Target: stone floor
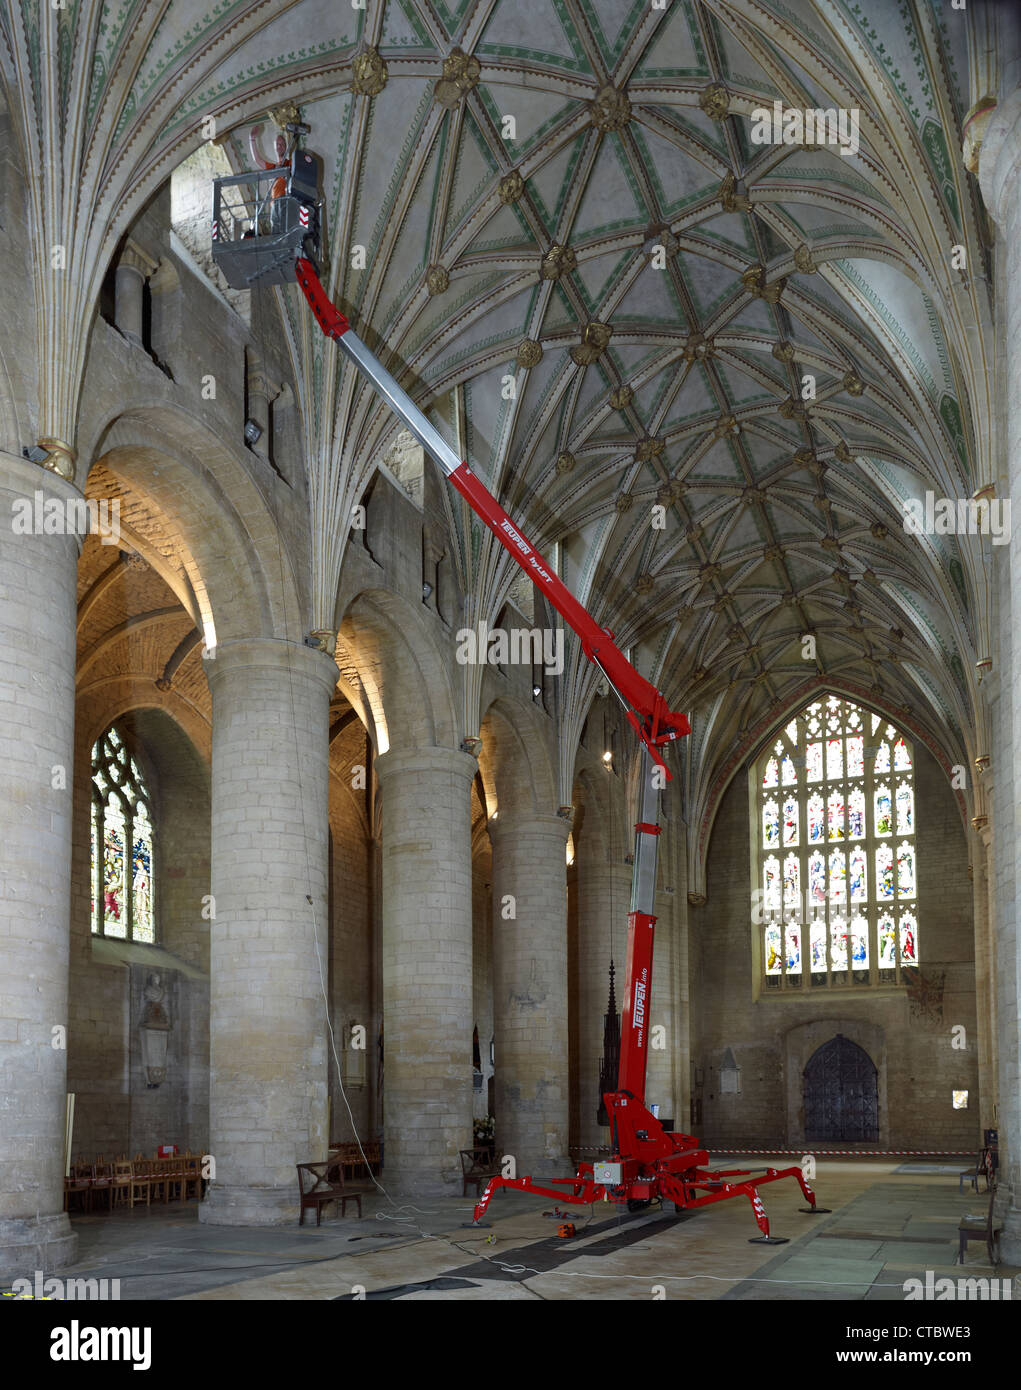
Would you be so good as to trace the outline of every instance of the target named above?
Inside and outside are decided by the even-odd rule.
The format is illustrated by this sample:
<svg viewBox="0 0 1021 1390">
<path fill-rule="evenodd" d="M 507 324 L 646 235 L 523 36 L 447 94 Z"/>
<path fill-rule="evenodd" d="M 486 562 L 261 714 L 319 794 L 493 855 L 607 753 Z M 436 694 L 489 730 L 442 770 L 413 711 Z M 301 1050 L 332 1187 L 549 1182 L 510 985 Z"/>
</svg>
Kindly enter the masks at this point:
<svg viewBox="0 0 1021 1390">
<path fill-rule="evenodd" d="M 761 1191 L 774 1235 L 790 1237 L 787 1245 L 748 1244 L 757 1232 L 748 1202 L 741 1198 L 677 1216 L 671 1208 L 630 1215 L 604 1203 L 575 1211 L 576 1237 L 559 1240 L 555 1221 L 542 1216 L 553 1202 L 512 1193 L 500 1193 L 488 1211 L 489 1229 L 461 1227 L 472 1216 L 470 1199 L 424 1199 L 414 1206 L 397 1206 L 377 1194 L 363 1200 L 364 1217 L 326 1218 L 321 1227 L 255 1228 L 212 1227 L 198 1224 L 196 1203 L 72 1218 L 79 1240 L 79 1262 L 63 1276 L 120 1278 L 122 1299 L 267 1300 L 349 1299 L 464 1300 L 668 1299 L 673 1300 L 903 1300 L 906 1278 L 1010 1277 L 1021 1274 L 1010 1266 L 987 1267 L 984 1245 L 970 1244 L 966 1268 L 954 1264 L 960 1216 L 987 1211 L 987 1198 L 958 1190 L 958 1178 L 934 1167 L 932 1175 L 896 1172 L 897 1162 L 820 1160 L 814 1187 L 829 1214 L 810 1218 L 797 1210 L 804 1203 L 795 1181 L 774 1183 Z M 716 1155 L 718 1168 L 771 1159 L 729 1160 Z"/>
</svg>

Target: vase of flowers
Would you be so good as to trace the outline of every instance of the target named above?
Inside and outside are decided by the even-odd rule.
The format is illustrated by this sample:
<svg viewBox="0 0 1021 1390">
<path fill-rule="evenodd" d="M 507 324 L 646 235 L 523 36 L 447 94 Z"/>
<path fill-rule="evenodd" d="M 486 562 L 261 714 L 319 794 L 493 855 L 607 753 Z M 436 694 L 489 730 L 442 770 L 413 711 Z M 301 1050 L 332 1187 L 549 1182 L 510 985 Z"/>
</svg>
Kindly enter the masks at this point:
<svg viewBox="0 0 1021 1390">
<path fill-rule="evenodd" d="M 495 1143 L 494 1137 L 495 1123 L 493 1116 L 487 1116 L 480 1119 L 475 1119 L 473 1125 L 474 1147 L 493 1150 Z"/>
</svg>

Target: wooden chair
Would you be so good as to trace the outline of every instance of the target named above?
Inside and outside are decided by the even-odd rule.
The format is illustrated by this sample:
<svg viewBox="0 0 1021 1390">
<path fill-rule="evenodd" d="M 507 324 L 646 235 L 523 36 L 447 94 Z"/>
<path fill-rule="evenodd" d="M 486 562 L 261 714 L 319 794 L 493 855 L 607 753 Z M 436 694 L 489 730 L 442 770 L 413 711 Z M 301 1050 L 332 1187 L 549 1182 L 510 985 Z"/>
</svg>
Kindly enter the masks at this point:
<svg viewBox="0 0 1021 1390">
<path fill-rule="evenodd" d="M 989 1149 L 983 1149 L 978 1156 L 973 1168 L 959 1172 L 959 1191 L 963 1192 L 963 1185 L 965 1180 L 969 1181 L 973 1190 L 978 1194 L 978 1180 L 984 1177 L 986 1185 L 986 1192 L 990 1187 L 990 1172 L 992 1168 L 991 1156 Z"/>
<path fill-rule="evenodd" d="M 200 1160 L 198 1156 L 193 1155 L 189 1152 L 180 1160 L 182 1165 L 180 1178 L 182 1200 L 187 1201 L 192 1193 L 198 1200 L 202 1199 L 202 1182 Z"/>
<path fill-rule="evenodd" d="M 484 1147 L 460 1151 L 463 1179 L 463 1196 L 467 1196 L 469 1184 L 474 1184 L 477 1196 L 481 1195 L 482 1185 L 488 1182 L 490 1178 L 499 1174 L 500 1170 L 495 1158 L 494 1150 L 485 1145 Z"/>
<path fill-rule="evenodd" d="M 168 1200 L 170 1187 L 169 1174 L 166 1159 L 155 1157 L 145 1162 L 150 1179 L 153 1200 L 166 1204 Z"/>
<path fill-rule="evenodd" d="M 166 1201 L 172 1201 L 183 1200 L 184 1182 L 184 1158 L 178 1155 L 176 1156 L 166 1157 L 160 1160 L 166 1180 Z"/>
<path fill-rule="evenodd" d="M 129 1200 L 129 1207 L 133 1208 L 136 1202 L 144 1202 L 147 1207 L 151 1204 L 152 1183 L 145 1160 L 138 1158 L 127 1165 L 130 1173 Z"/>
<path fill-rule="evenodd" d="M 303 1225 L 305 1210 L 312 1206 L 316 1209 L 317 1227 L 321 1224 L 321 1208 L 331 1201 L 340 1203 L 342 1218 L 346 1213 L 346 1206 L 349 1201 L 354 1201 L 357 1207 L 358 1217 L 361 1218 L 361 1190 L 346 1190 L 344 1182 L 344 1162 L 338 1159 L 331 1159 L 321 1162 L 296 1165 L 298 1174 L 300 1205 L 299 1225 Z"/>
<path fill-rule="evenodd" d="M 116 1206 L 130 1203 L 132 1175 L 131 1170 L 131 1164 L 122 1157 L 112 1163 L 111 1200 L 111 1205 Z"/>
<path fill-rule="evenodd" d="M 986 1245 L 989 1264 L 994 1266 L 999 1263 L 999 1240 L 1009 1206 L 1009 1185 L 1002 1181 L 991 1189 L 987 1215 L 965 1215 L 959 1227 L 959 1263 L 965 1263 L 968 1241 L 983 1241 Z"/>
<path fill-rule="evenodd" d="M 72 1164 L 70 1175 L 64 1178 L 64 1202 L 65 1210 L 70 1211 L 74 1199 L 78 1199 L 80 1211 L 87 1212 L 91 1207 L 92 1181 L 92 1169 L 81 1163 Z"/>
<path fill-rule="evenodd" d="M 92 1200 L 101 1199 L 105 1200 L 107 1210 L 112 1212 L 114 1201 L 114 1164 L 98 1160 L 93 1167 Z"/>
</svg>

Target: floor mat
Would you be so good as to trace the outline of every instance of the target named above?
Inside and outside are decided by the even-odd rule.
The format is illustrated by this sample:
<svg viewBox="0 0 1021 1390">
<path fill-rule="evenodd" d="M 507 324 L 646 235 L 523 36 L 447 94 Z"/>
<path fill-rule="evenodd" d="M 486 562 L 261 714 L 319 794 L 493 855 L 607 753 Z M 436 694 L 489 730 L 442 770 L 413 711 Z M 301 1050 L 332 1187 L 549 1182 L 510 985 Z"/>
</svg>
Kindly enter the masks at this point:
<svg viewBox="0 0 1021 1390">
<path fill-rule="evenodd" d="M 476 1287 L 474 1282 L 456 1277 L 440 1276 L 429 1279 L 389 1287 L 379 1290 L 367 1291 L 360 1297 L 366 1301 L 377 1300 L 392 1300 L 401 1298 L 409 1294 L 424 1291 L 439 1291 L 443 1292 Z M 332 1301 L 353 1301 L 358 1297 L 354 1294 L 343 1294 Z"/>
<path fill-rule="evenodd" d="M 965 1169 L 966 1165 L 963 1160 L 960 1164 L 952 1165 L 942 1165 L 923 1163 L 904 1163 L 893 1170 L 893 1175 L 938 1175 L 959 1176 Z"/>
</svg>

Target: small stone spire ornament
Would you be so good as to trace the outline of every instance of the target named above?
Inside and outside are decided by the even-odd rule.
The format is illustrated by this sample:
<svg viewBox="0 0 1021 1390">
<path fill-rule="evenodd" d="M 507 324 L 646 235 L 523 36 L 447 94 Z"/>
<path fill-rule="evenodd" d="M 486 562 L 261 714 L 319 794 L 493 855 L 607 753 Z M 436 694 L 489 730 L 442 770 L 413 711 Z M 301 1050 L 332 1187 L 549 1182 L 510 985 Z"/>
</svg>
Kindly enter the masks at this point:
<svg viewBox="0 0 1021 1390">
<path fill-rule="evenodd" d="M 601 1126 L 609 1126 L 609 1119 L 603 1098 L 605 1094 L 616 1090 L 618 1081 L 621 1037 L 620 1026 L 620 1017 L 616 1003 L 614 982 L 615 968 L 611 958 L 609 969 L 609 988 L 607 1009 L 604 1020 L 603 1055 L 600 1062 L 599 1083 L 599 1103 L 596 1122 Z"/>
</svg>

